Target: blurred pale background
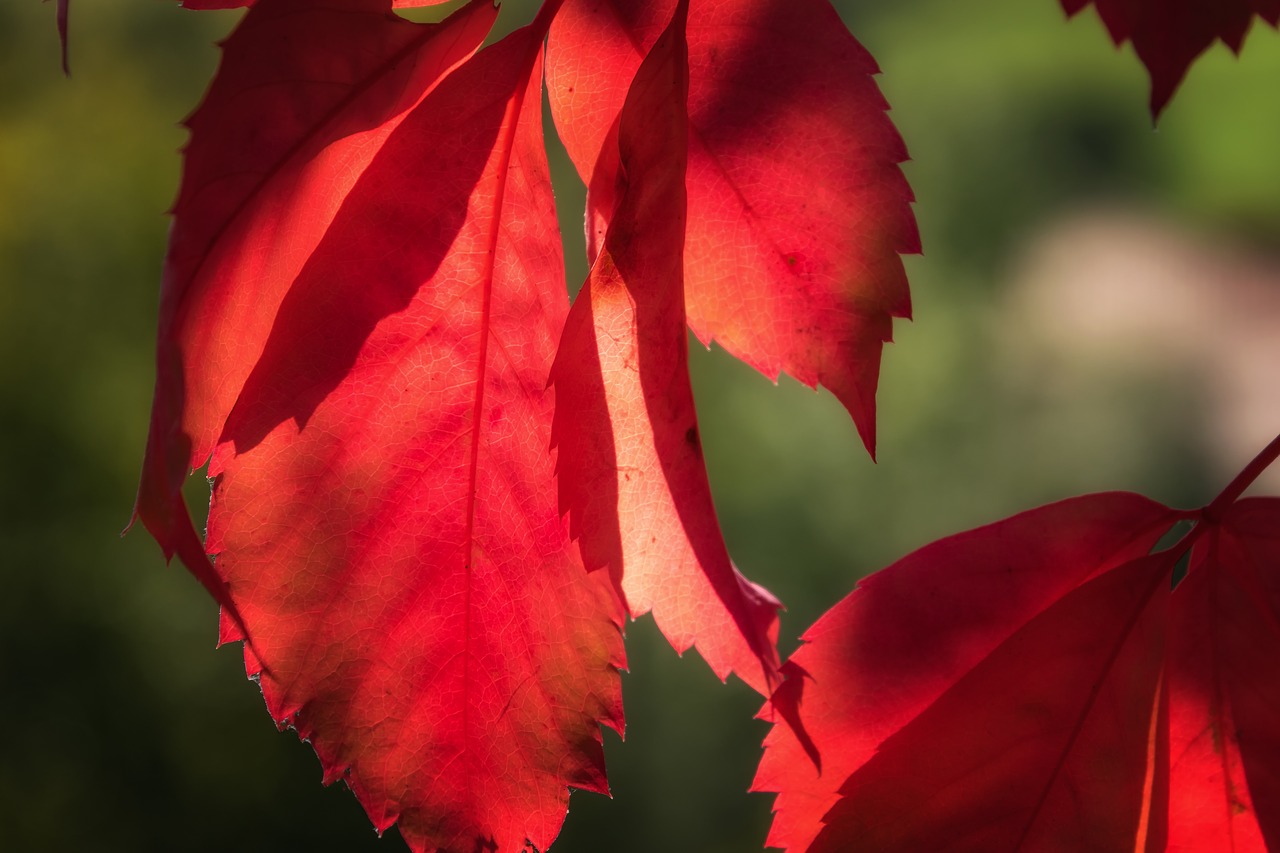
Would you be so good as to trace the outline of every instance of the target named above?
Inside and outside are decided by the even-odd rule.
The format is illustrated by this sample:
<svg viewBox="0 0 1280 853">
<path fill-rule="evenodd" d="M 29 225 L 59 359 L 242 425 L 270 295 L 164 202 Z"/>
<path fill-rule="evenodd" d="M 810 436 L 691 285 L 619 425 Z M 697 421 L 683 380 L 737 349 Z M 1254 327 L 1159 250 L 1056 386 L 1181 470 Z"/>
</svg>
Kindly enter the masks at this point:
<svg viewBox="0 0 1280 853">
<path fill-rule="evenodd" d="M 1280 428 L 1280 101 L 1280 37 L 1265 27 L 1253 33 L 1239 62 L 1218 46 L 1198 64 L 1155 131 L 1145 109 L 1147 80 L 1131 52 L 1113 50 L 1092 11 L 1067 25 L 1054 0 L 866 0 L 843 4 L 847 23 L 882 63 L 881 82 L 909 148 L 926 256 L 909 259 L 917 316 L 887 352 L 880 402 L 880 464 L 872 465 L 836 402 L 784 379 L 778 388 L 717 352 L 695 351 L 693 366 L 709 467 L 727 538 L 741 568 L 784 599 L 783 648 L 865 574 L 934 538 L 1072 493 L 1126 487 L 1181 506 L 1203 503 Z M 0 848 L 110 851 L 401 850 L 398 839 L 377 840 L 353 797 L 340 787 L 322 790 L 313 753 L 271 725 L 256 689 L 244 679 L 238 647 L 214 651 L 215 607 L 181 568 L 167 569 L 144 532 L 118 538 L 130 510 L 150 398 L 157 282 L 184 134 L 176 124 L 195 105 L 217 61 L 211 43 L 230 29 L 237 13 L 190 13 L 158 0 L 78 0 L 72 14 L 72 79 L 59 76 L 52 4 L 0 2 L 0 708 Z M 627 743 L 606 737 L 614 800 L 577 793 L 556 851 L 745 851 L 761 847 L 771 798 L 745 794 L 759 753 L 758 699 L 739 683 L 720 685 L 693 654 L 679 661 L 645 618 L 631 627 Z M 576 230 L 581 189 L 566 180 L 561 199 L 569 230 Z M 512 4 L 511 22 L 528 15 L 528 5 Z"/>
</svg>

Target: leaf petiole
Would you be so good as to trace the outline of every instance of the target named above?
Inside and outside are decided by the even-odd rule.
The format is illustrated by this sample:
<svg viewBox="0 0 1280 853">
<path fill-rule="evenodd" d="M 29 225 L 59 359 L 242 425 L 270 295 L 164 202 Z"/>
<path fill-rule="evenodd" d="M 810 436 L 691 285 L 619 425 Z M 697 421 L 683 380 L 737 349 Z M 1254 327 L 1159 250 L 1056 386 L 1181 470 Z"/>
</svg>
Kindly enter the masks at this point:
<svg viewBox="0 0 1280 853">
<path fill-rule="evenodd" d="M 1214 521 L 1220 519 L 1225 512 L 1261 474 L 1267 468 L 1280 456 L 1280 435 L 1277 435 L 1231 482 L 1215 500 L 1200 512 L 1200 518 L 1206 521 Z"/>
</svg>

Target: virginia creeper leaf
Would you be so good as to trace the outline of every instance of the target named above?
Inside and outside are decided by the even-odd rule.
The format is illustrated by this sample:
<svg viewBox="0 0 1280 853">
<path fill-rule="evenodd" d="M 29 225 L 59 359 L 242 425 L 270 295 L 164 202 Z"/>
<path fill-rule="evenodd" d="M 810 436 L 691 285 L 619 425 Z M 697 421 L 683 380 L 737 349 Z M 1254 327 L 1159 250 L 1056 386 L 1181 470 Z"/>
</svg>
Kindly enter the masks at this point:
<svg viewBox="0 0 1280 853">
<path fill-rule="evenodd" d="M 882 743 L 916 719 L 958 682 L 1056 602 L 1097 575 L 1143 557 L 1178 515 L 1138 495 L 1114 493 L 1060 502 L 930 544 L 868 578 L 805 633 L 804 644 L 785 665 L 789 678 L 774 699 L 778 712 L 794 724 L 778 724 L 771 730 L 753 790 L 778 792 L 768 845 L 794 851 L 809 849 L 847 779 L 870 760 Z"/>
<path fill-rule="evenodd" d="M 1145 849 L 1134 841 L 1150 807 L 1145 784 L 1152 730 L 1156 724 L 1171 561 L 1157 556 L 1130 561 L 1069 592 L 1012 635 L 900 731 L 878 746 L 876 753 L 846 781 L 811 851 L 846 851 L 854 838 L 864 849 L 961 851 Z"/>
<path fill-rule="evenodd" d="M 253 9 L 223 46 L 223 61 L 204 102 L 186 123 L 191 131 L 163 275 L 157 354 L 157 380 L 148 443 L 135 512 L 170 557 L 176 552 L 222 605 L 235 612 L 220 582 L 211 572 L 180 492 L 188 473 L 206 462 L 246 379 L 261 354 L 281 300 L 324 235 L 351 187 L 407 112 L 451 70 L 478 49 L 496 16 L 489 2 L 476 0 L 439 26 L 416 25 L 392 16 L 388 0 L 275 0 Z"/>
<path fill-rule="evenodd" d="M 619 165 L 620 199 L 598 257 L 569 317 L 551 376 L 558 396 L 554 428 L 562 509 L 567 509 L 588 569 L 607 565 L 633 616 L 652 610 L 661 630 L 681 653 L 694 643 L 721 679 L 733 671 L 766 696 L 776 673 L 777 600 L 738 574 L 729 559 L 716 519 L 703 460 L 688 370 L 682 277 L 686 218 L 685 182 L 688 72 L 685 33 L 686 2 L 680 0 L 670 24 L 637 71 L 621 115 L 613 161 Z"/>
<path fill-rule="evenodd" d="M 1173 511 L 1133 495 L 1105 494 L 1065 501 L 935 543 L 870 578 L 816 624 L 785 669 L 795 675 L 772 700 L 781 720 L 769 735 L 756 787 L 779 792 L 771 845 L 817 853 L 851 849 L 969 851 L 1045 849 L 1261 851 L 1280 840 L 1280 677 L 1274 653 L 1280 633 L 1280 499 L 1250 499 L 1193 513 Z M 1147 556 L 1145 549 L 1182 518 L 1198 521 L 1178 545 Z M 1192 547 L 1189 574 L 1172 589 L 1178 557 Z"/>
<path fill-rule="evenodd" d="M 1275 26 L 1280 22 L 1280 0 L 1114 0 L 1060 0 L 1067 15 L 1075 15 L 1092 2 L 1117 46 L 1129 40 L 1151 76 L 1152 85 L 1150 107 L 1153 117 L 1158 117 L 1180 84 L 1194 60 L 1219 38 L 1238 54 L 1255 15 Z"/>
<path fill-rule="evenodd" d="M 872 57 L 853 39 L 826 0 L 725 0 L 691 4 L 687 31 L 690 69 L 685 296 L 689 325 L 705 344 L 716 339 L 725 349 L 774 380 L 782 370 L 809 386 L 826 385 L 850 411 L 867 448 L 875 452 L 874 402 L 882 345 L 891 339 L 892 318 L 910 315 L 910 301 L 900 255 L 920 250 L 909 190 L 898 164 L 906 158 L 905 146 L 885 114 L 887 106 L 872 77 L 878 70 Z M 568 0 L 553 25 L 548 48 L 548 89 L 558 130 L 589 191 L 587 222 L 589 253 L 594 261 L 618 198 L 613 157 L 618 115 L 636 69 L 670 19 L 676 0 Z"/>
<path fill-rule="evenodd" d="M 246 635 L 246 669 L 259 680 L 270 714 L 313 744 L 329 781 L 344 779 L 381 831 L 395 822 L 413 850 L 546 850 L 564 820 L 569 786 L 606 792 L 600 723 L 621 729 L 622 607 L 605 575 L 586 573 L 555 502 L 548 372 L 568 307 L 541 124 L 541 50 L 548 14 L 447 74 L 473 51 L 493 18 L 487 0 L 472 5 L 438 29 L 399 23 L 373 4 L 262 0 L 227 45 L 222 81 L 192 122 L 194 138 L 170 256 L 168 349 L 177 373 L 156 414 L 162 442 L 140 506 L 150 525 L 152 503 L 170 500 L 168 476 L 214 442 L 210 473 L 216 478 L 206 545 L 224 598 L 223 641 Z M 197 147 L 216 139 L 208 125 L 221 116 L 245 134 L 224 153 Z M 267 84 L 239 62 L 272 57 Z M 278 52 L 298 42 L 293 69 Z"/>
<path fill-rule="evenodd" d="M 540 32 L 527 29 L 481 53 L 444 81 L 390 136 L 348 197 L 283 302 L 266 346 L 229 419 L 209 469 L 216 479 L 207 544 L 250 630 L 267 708 L 313 743 L 330 780 L 345 777 L 380 829 L 394 821 L 415 850 L 520 850 L 526 839 L 545 850 L 565 817 L 567 785 L 606 792 L 598 722 L 620 727 L 621 613 L 605 578 L 584 572 L 558 513 L 553 484 L 547 375 L 567 304 L 540 120 Z"/>
<path fill-rule="evenodd" d="M 1189 575 L 1176 590 L 1173 603 L 1170 664 L 1171 804 L 1169 815 L 1170 850 L 1261 851 L 1280 848 L 1280 681 L 1276 669 L 1276 651 L 1280 646 L 1280 499 L 1244 499 L 1230 508 L 1220 525 L 1210 529 L 1193 550 Z"/>
</svg>

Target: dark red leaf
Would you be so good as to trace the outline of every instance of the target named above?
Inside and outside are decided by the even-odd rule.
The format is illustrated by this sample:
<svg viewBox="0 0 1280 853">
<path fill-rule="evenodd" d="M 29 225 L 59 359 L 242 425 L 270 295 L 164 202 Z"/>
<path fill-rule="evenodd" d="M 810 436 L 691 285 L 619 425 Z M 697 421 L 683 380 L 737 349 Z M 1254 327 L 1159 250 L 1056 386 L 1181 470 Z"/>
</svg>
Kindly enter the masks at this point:
<svg viewBox="0 0 1280 853">
<path fill-rule="evenodd" d="M 971 685 L 1017 676 L 1033 688 L 1037 672 L 1017 670 L 1041 661 L 1019 656 L 1047 642 L 1042 633 L 1062 624 L 1054 605 L 1100 576 L 1141 558 L 1179 515 L 1138 495 L 1113 493 L 1060 502 L 933 543 L 862 581 L 853 593 L 814 624 L 787 665 L 805 672 L 797 687 L 789 681 L 792 705 L 777 709 L 793 723 L 773 726 L 753 789 L 778 793 L 769 845 L 795 851 L 809 849 L 847 781 L 865 767 L 872 782 L 891 782 L 896 767 L 907 782 L 914 778 L 908 765 L 869 764 L 883 744 L 901 731 L 895 752 L 908 751 L 915 739 L 941 735 L 936 712 L 911 735 L 910 726 L 968 677 Z M 978 697 L 980 707 L 962 709 L 965 719 L 991 727 L 968 731 L 960 738 L 990 744 L 1006 721 L 997 716 L 1023 712 L 1019 689 L 1003 689 Z M 963 750 L 964 744 L 935 744 L 921 760 L 941 763 L 948 749 Z M 922 792 L 911 821 L 926 826 L 937 816 L 924 808 Z M 810 739 L 820 756 L 821 770 L 810 758 L 801 737 Z M 1061 720 L 1071 709 L 1062 705 L 1052 712 Z M 1063 700 L 1084 699 L 1063 687 Z M 1097 593 L 1081 591 L 1082 600 L 1092 602 Z M 931 784 L 927 774 L 918 780 L 922 787 Z M 1045 760 L 1042 756 L 1023 756 L 1024 761 Z M 888 846 L 871 849 L 925 849 Z M 957 699 L 943 701 L 948 710 Z"/>
<path fill-rule="evenodd" d="M 771 845 L 820 853 L 860 848 L 889 851 L 1133 850 L 1262 851 L 1280 844 L 1280 576 L 1280 499 L 1232 500 L 1280 449 L 1278 440 L 1212 506 L 1195 514 L 1173 511 L 1132 495 L 1094 495 L 1041 508 L 928 546 L 871 578 L 816 624 L 784 671 L 807 674 L 779 690 L 772 703 L 782 720 L 771 732 L 756 786 L 779 793 Z M 1197 519 L 1196 527 L 1173 547 L 1145 557 L 1145 550 L 1179 519 Z M 1191 548 L 1189 575 L 1170 592 L 1177 560 Z M 805 757 L 817 753 L 821 772 Z"/>
<path fill-rule="evenodd" d="M 571 311 L 552 374 L 558 400 L 554 427 L 562 508 L 568 510 L 588 568 L 608 567 L 633 616 L 652 610 L 659 627 L 680 653 L 695 644 L 721 679 L 733 671 L 766 695 L 776 676 L 777 600 L 741 576 L 731 564 L 716 520 L 705 469 L 688 372 L 683 289 L 688 70 L 685 37 L 686 3 L 680 2 L 669 27 L 654 44 L 631 84 L 616 138 L 620 201 L 589 277 Z"/>
<path fill-rule="evenodd" d="M 1256 15 L 1275 26 L 1280 22 L 1280 0 L 1115 0 L 1061 0 L 1067 15 L 1075 15 L 1092 2 L 1117 46 L 1129 40 L 1152 78 L 1150 105 L 1153 117 L 1157 117 L 1167 104 L 1196 58 L 1220 38 L 1237 54 Z"/>
<path fill-rule="evenodd" d="M 1003 642 L 913 720 L 877 747 L 875 754 L 846 781 L 811 851 L 825 853 L 848 850 L 854 839 L 866 849 L 903 851 L 1146 850 L 1145 826 L 1152 804 L 1147 780 L 1154 753 L 1172 561 L 1159 555 L 1133 560 L 1096 577 L 1064 595 Z"/>
<path fill-rule="evenodd" d="M 1169 814 L 1170 850 L 1259 851 L 1280 849 L 1280 681 L 1275 654 L 1280 647 L 1280 499 L 1247 499 L 1231 507 L 1219 527 L 1211 528 L 1194 548 L 1189 575 L 1177 588 L 1173 603 L 1170 664 L 1171 807 Z"/>
<path fill-rule="evenodd" d="M 874 402 L 882 344 L 891 339 L 892 318 L 910 316 L 910 303 L 900 253 L 918 251 L 918 236 L 910 208 L 911 194 L 898 166 L 907 152 L 885 113 L 886 105 L 872 77 L 878 70 L 872 58 L 851 36 L 826 0 L 724 0 L 691 4 L 688 26 L 690 73 L 689 107 L 688 206 L 684 286 L 689 324 L 705 344 L 712 340 L 774 380 L 782 370 L 808 385 L 824 384 L 848 407 L 868 448 L 874 450 Z M 634 73 L 670 18 L 676 0 L 568 0 L 553 26 L 548 51 L 548 86 L 557 126 L 576 167 L 589 186 L 588 245 L 593 261 L 618 198 L 612 157 L 617 118 Z"/>
</svg>

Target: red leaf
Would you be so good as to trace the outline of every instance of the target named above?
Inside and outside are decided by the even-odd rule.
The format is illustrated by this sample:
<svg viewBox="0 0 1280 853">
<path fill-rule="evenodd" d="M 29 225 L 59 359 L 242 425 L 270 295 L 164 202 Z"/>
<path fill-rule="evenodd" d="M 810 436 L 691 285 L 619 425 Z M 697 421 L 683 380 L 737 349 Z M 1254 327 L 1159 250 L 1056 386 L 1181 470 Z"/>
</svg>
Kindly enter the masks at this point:
<svg viewBox="0 0 1280 853">
<path fill-rule="evenodd" d="M 874 450 L 874 401 L 882 344 L 891 339 L 892 318 L 910 316 L 910 301 L 899 253 L 918 251 L 918 235 L 910 209 L 911 193 L 897 164 L 906 158 L 905 146 L 884 113 L 886 105 L 871 76 L 878 70 L 871 56 L 851 37 L 826 0 L 726 0 L 692 4 L 688 25 L 690 71 L 687 238 L 684 271 L 688 323 L 704 343 L 714 340 L 773 380 L 782 370 L 808 385 L 824 384 L 848 407 L 868 448 Z M 553 113 L 566 147 L 589 188 L 588 246 L 593 261 L 617 199 L 611 137 L 632 76 L 670 17 L 676 0 L 568 0 L 553 26 L 548 51 L 548 82 Z"/>
<path fill-rule="evenodd" d="M 1280 622 L 1280 499 L 1246 500 L 1219 511 L 1232 498 L 1232 490 L 1201 513 L 1179 513 L 1132 495 L 1096 495 L 1052 505 L 930 545 L 874 576 L 815 625 L 787 668 L 807 675 L 783 686 L 772 702 L 785 721 L 771 731 L 756 787 L 780 792 L 770 844 L 815 853 L 849 849 L 966 851 L 1063 850 L 1264 850 L 1280 841 L 1280 677 L 1275 658 Z M 1198 518 L 1197 526 L 1174 547 L 1143 557 L 1155 538 L 1179 519 Z M 1175 563 L 1194 544 L 1189 575 L 1169 594 Z M 805 758 L 806 752 L 820 756 L 821 774 Z"/>
<path fill-rule="evenodd" d="M 1078 589 L 1091 589 L 1090 580 L 1143 556 L 1178 515 L 1136 494 L 1111 493 L 1057 503 L 933 543 L 862 581 L 857 590 L 815 623 L 787 665 L 794 675 L 775 702 L 790 692 L 799 694 L 797 704 L 777 710 L 796 723 L 774 725 L 753 789 L 778 792 L 769 845 L 790 850 L 806 850 L 822 828 L 822 818 L 836 803 L 842 786 L 872 759 L 879 747 L 900 731 L 910 744 L 909 726 L 965 678 L 1036 677 L 1034 672 L 1017 673 L 1020 652 L 1044 641 L 1041 632 L 1062 622 L 1054 603 Z M 985 704 L 1006 699 L 1009 706 L 986 713 L 1019 711 L 1017 689 L 975 697 Z M 813 742 L 820 756 L 821 771 L 810 760 L 797 730 Z M 926 825 L 932 816 L 913 802 L 914 822 Z M 980 729 L 961 738 L 999 737 L 1001 731 Z M 867 772 L 881 781 L 889 770 L 878 765 Z M 946 754 L 948 745 L 934 745 L 933 759 Z M 966 710 L 966 721 L 982 710 Z M 979 666 L 995 654 L 997 662 Z M 1083 591 L 1086 602 L 1097 594 Z M 997 651 L 1010 643 L 1013 651 Z"/>
<path fill-rule="evenodd" d="M 178 0 L 183 7 L 192 10 L 219 10 L 246 7 L 254 5 L 257 0 Z M 391 0 L 391 6 L 398 8 L 411 8 L 442 5 L 452 0 Z M 320 6 L 318 2 L 313 5 Z"/>
<path fill-rule="evenodd" d="M 633 79 L 616 138 L 620 201 L 590 275 L 570 313 L 552 374 L 558 400 L 554 427 L 562 508 L 568 510 L 588 568 L 607 566 L 634 617 L 652 609 L 657 623 L 679 653 L 694 644 L 722 680 L 732 671 L 766 695 L 776 673 L 777 600 L 741 576 L 732 566 L 717 524 L 703 460 L 687 362 L 682 263 L 686 224 L 685 184 L 688 71 L 684 29 L 687 4 L 681 1 L 665 34 L 656 41 Z"/>
<path fill-rule="evenodd" d="M 1129 40 L 1152 78 L 1150 105 L 1153 117 L 1158 117 L 1176 90 L 1194 60 L 1219 38 L 1238 54 L 1255 15 L 1275 26 L 1280 22 L 1280 0 L 1163 0 L 1157 3 L 1150 0 L 1061 0 L 1067 15 L 1075 15 L 1092 1 L 1117 46 Z"/>
<path fill-rule="evenodd" d="M 1219 527 L 1209 530 L 1193 551 L 1191 570 L 1174 595 L 1170 665 L 1171 803 L 1169 818 L 1170 850 L 1261 851 L 1280 848 L 1280 681 L 1276 669 L 1276 652 L 1280 644 L 1280 499 L 1247 499 L 1231 507 Z"/>
<path fill-rule="evenodd" d="M 229 43 L 220 82 L 197 117 L 169 263 L 162 345 L 176 371 L 158 396 L 154 447 L 139 509 L 149 524 L 176 508 L 170 479 L 216 440 L 207 550 L 216 555 L 215 578 L 241 623 L 224 618 L 223 640 L 247 633 L 246 668 L 258 677 L 271 715 L 313 743 L 328 781 L 345 779 L 380 831 L 395 822 L 413 850 L 544 850 L 559 832 L 571 786 L 607 793 L 599 723 L 621 730 L 621 606 L 605 576 L 585 572 L 555 502 L 548 372 L 568 307 L 541 125 L 541 51 L 547 15 L 438 79 L 474 49 L 493 17 L 487 0 L 480 0 L 441 28 L 422 30 L 355 3 L 317 10 L 309 0 L 258 3 Z M 218 119 L 247 134 L 212 151 Z M 250 74 L 267 55 L 278 65 Z M 276 53 L 255 48 L 271 37 Z"/>
<path fill-rule="evenodd" d="M 846 781 L 811 851 L 847 850 L 850 838 L 874 850 L 1122 850 L 1132 847 L 1151 805 L 1145 785 L 1158 715 L 1171 561 L 1159 555 L 1131 561 L 1072 590 L 1013 634 L 912 721 L 877 747 L 875 755 Z"/>
<path fill-rule="evenodd" d="M 355 182 L 405 115 L 453 68 L 478 49 L 496 15 L 489 2 L 477 0 L 437 27 L 412 24 L 390 15 L 388 0 L 279 0 L 252 11 L 225 44 L 222 66 L 203 103 L 187 123 L 192 132 L 165 265 L 160 309 L 155 400 L 136 512 L 170 557 L 176 552 L 223 606 L 235 609 L 209 567 L 180 492 L 189 471 L 205 464 L 246 379 L 261 354 L 282 299 L 321 239 Z"/>
</svg>

